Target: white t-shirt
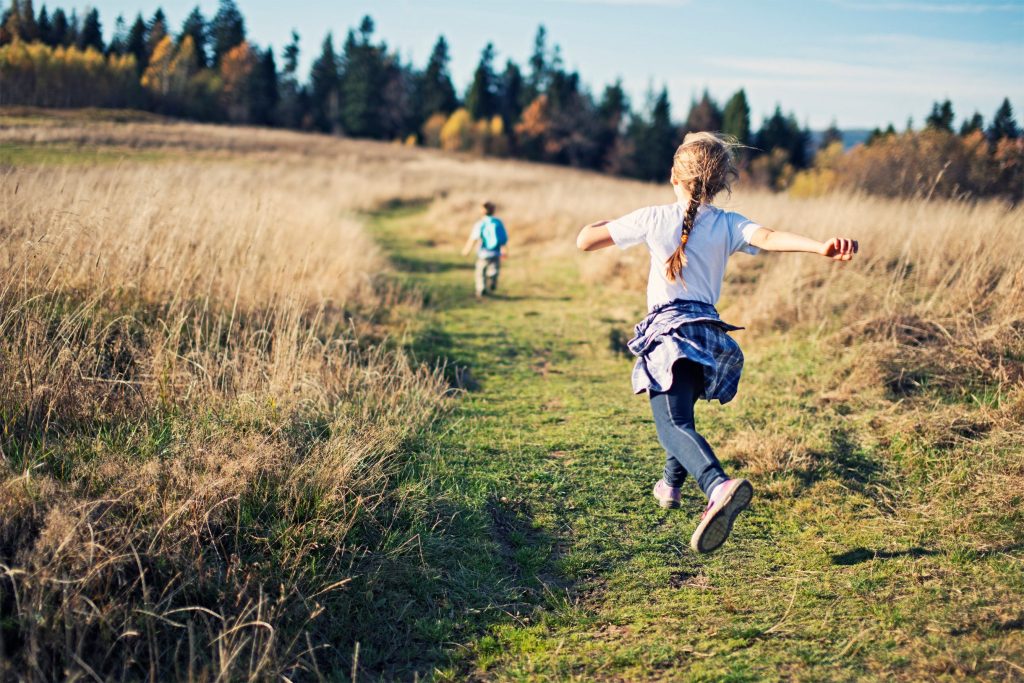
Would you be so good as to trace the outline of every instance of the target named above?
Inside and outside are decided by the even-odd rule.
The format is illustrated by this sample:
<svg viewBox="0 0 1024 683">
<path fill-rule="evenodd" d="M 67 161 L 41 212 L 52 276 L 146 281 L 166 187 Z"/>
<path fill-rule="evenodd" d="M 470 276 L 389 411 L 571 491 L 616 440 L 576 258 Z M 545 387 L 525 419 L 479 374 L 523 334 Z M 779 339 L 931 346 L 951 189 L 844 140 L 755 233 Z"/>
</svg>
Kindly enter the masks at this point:
<svg viewBox="0 0 1024 683">
<path fill-rule="evenodd" d="M 651 253 L 651 265 L 647 289 L 648 309 L 675 299 L 694 300 L 715 305 L 719 298 L 726 265 L 729 256 L 738 251 L 756 255 L 760 250 L 750 244 L 750 240 L 756 231 L 762 227 L 737 213 L 725 211 L 711 205 L 703 205 L 699 208 L 685 251 L 687 262 L 682 272 L 682 280 L 668 281 L 666 277 L 666 262 L 679 245 L 686 206 L 679 203 L 641 208 L 611 222 L 607 226 L 610 235 L 616 245 L 623 249 L 645 242 Z"/>
</svg>

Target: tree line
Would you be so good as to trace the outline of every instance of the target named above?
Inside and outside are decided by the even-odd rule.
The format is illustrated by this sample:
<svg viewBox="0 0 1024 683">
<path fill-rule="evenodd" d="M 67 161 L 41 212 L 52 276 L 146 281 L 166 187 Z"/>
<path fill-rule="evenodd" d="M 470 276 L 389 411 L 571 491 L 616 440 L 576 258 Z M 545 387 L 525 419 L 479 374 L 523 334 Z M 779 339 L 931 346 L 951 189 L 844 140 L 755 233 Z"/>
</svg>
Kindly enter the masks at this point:
<svg viewBox="0 0 1024 683">
<path fill-rule="evenodd" d="M 32 0 L 12 0 L 0 21 L 0 105 L 135 107 L 190 119 L 265 125 L 430 146 L 574 166 L 650 180 L 664 179 L 667 160 L 686 131 L 715 130 L 737 138 L 744 174 L 762 184 L 782 190 L 813 165 L 817 150 L 809 130 L 779 106 L 754 131 L 746 95 L 741 88 L 721 106 L 705 92 L 691 103 L 684 121 L 675 121 L 666 88 L 650 92 L 638 107 L 631 102 L 619 80 L 594 94 L 577 73 L 565 67 L 559 46 L 550 44 L 544 26 L 538 28 L 529 60 L 522 66 L 510 59 L 499 65 L 494 44 L 485 45 L 468 88 L 460 96 L 451 80 L 449 46 L 444 36 L 439 36 L 423 69 L 405 61 L 376 36 L 374 22 L 368 15 L 338 43 L 328 32 L 305 81 L 298 75 L 299 37 L 294 31 L 278 62 L 273 50 L 249 41 L 243 16 L 234 0 L 221 0 L 215 15 L 208 20 L 196 6 L 175 33 L 161 8 L 146 20 L 140 13 L 130 24 L 118 16 L 110 43 L 105 43 L 99 11 L 90 8 L 83 16 L 44 6 L 36 13 Z M 987 128 L 979 113 L 964 122 L 958 135 L 964 138 L 981 129 L 993 150 L 1002 139 L 1019 140 L 1020 134 L 1007 99 Z M 954 136 L 952 107 L 948 101 L 935 104 L 926 125 Z M 891 124 L 887 130 L 876 130 L 868 140 L 868 147 L 897 135 Z M 842 137 L 834 125 L 825 133 L 822 148 Z"/>
</svg>

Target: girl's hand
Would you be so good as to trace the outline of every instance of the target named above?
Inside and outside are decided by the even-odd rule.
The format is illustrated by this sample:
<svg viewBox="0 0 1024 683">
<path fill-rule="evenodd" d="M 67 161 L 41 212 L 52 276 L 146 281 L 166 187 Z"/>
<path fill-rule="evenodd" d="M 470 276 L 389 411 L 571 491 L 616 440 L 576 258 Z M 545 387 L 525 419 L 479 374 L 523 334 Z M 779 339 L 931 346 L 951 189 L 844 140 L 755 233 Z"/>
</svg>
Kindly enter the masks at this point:
<svg viewBox="0 0 1024 683">
<path fill-rule="evenodd" d="M 858 252 L 859 246 L 857 241 L 845 238 L 835 237 L 821 244 L 818 252 L 823 256 L 839 261 L 848 261 L 852 259 L 854 254 Z"/>
</svg>

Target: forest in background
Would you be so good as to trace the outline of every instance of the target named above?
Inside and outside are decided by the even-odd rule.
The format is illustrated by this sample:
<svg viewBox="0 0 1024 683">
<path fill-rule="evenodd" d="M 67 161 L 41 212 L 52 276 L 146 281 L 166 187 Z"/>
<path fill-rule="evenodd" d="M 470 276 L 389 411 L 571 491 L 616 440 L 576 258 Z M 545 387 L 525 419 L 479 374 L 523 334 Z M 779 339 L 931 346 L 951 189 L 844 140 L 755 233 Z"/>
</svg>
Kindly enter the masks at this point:
<svg viewBox="0 0 1024 683">
<path fill-rule="evenodd" d="M 510 60 L 498 65 L 494 44 L 486 44 L 467 91 L 460 96 L 450 78 L 448 43 L 440 35 L 424 68 L 406 62 L 377 35 L 369 15 L 337 45 L 332 33 L 326 35 L 306 80 L 298 72 L 300 45 L 297 33 L 278 56 L 248 40 L 244 17 L 234 0 L 222 0 L 214 17 L 208 20 L 196 6 L 175 33 L 161 8 L 147 20 L 139 13 L 130 24 L 119 15 L 110 42 L 105 42 L 99 10 L 34 9 L 32 0 L 12 0 L 0 19 L 0 105 L 136 108 L 191 120 L 281 127 L 566 165 L 648 180 L 664 179 L 667 160 L 686 131 L 716 130 L 737 138 L 745 180 L 778 191 L 817 196 L 834 189 L 857 189 L 882 195 L 958 197 L 997 196 L 1016 202 L 1024 196 L 1024 141 L 1008 97 L 987 122 L 979 111 L 957 125 L 950 100 L 936 102 L 921 129 L 875 129 L 865 143 L 846 151 L 835 123 L 813 145 L 810 131 L 778 104 L 755 130 L 743 88 L 721 105 L 705 91 L 680 122 L 674 116 L 666 88 L 649 92 L 644 103 L 631 103 L 620 81 L 605 86 L 598 95 L 564 64 L 558 44 L 551 45 L 543 25 L 539 27 L 525 68 Z"/>
</svg>

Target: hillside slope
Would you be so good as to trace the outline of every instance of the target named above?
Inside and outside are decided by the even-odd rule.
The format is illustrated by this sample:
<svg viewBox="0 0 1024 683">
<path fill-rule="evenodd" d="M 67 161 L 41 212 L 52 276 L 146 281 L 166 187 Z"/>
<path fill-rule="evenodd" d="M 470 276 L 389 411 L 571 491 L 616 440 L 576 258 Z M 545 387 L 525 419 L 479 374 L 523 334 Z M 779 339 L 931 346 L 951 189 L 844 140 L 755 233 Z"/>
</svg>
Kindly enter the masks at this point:
<svg viewBox="0 0 1024 683">
<path fill-rule="evenodd" d="M 666 188 L 549 167 L 277 131 L 7 110 L 0 116 L 0 470 L 0 677 L 245 678 L 580 680 L 772 680 L 777 679 L 1016 680 L 1024 676 L 1024 428 L 1024 208 L 991 203 L 894 201 L 840 194 L 807 200 L 743 190 L 722 202 L 765 223 L 822 237 L 841 232 L 861 239 L 862 255 L 850 265 L 793 255 L 736 257 L 720 305 L 747 354 L 747 369 L 735 403 L 699 406 L 698 422 L 730 469 L 752 479 L 758 498 L 723 551 L 700 558 L 686 548 L 702 502 L 690 487 L 681 510 L 662 512 L 648 496 L 662 460 L 644 398 L 630 395 L 624 341 L 642 311 L 646 256 L 639 250 L 580 255 L 571 243 L 579 224 L 672 199 Z M 496 200 L 514 240 L 499 298 L 477 303 L 471 297 L 472 262 L 456 254 L 483 198 Z"/>
</svg>

